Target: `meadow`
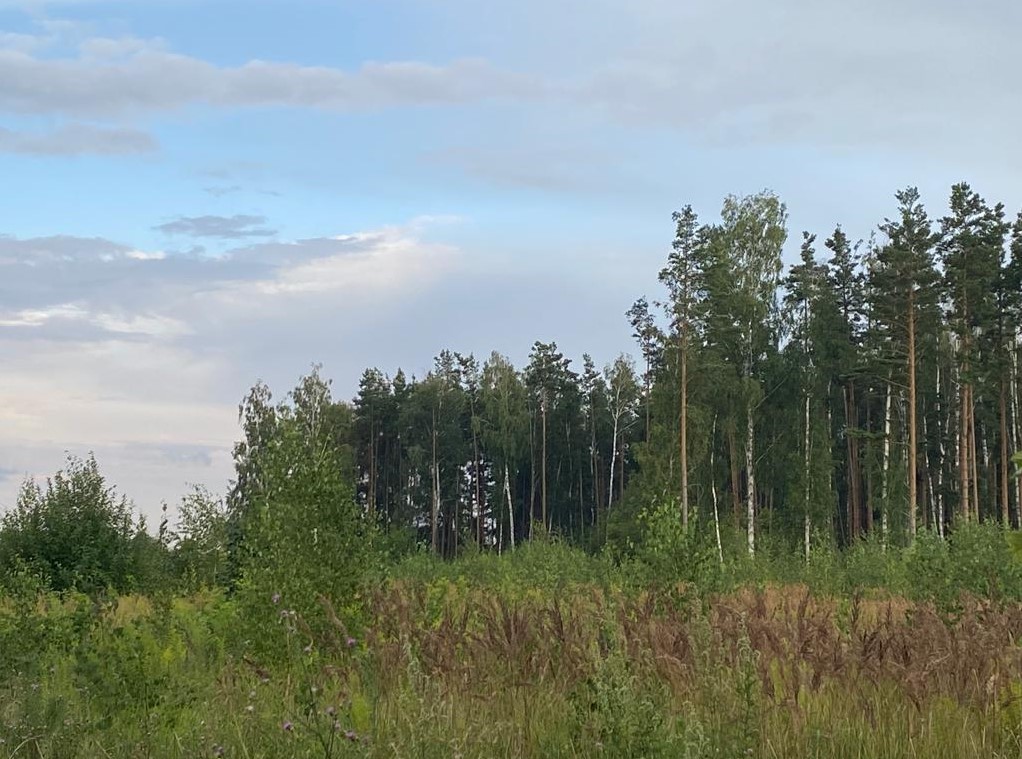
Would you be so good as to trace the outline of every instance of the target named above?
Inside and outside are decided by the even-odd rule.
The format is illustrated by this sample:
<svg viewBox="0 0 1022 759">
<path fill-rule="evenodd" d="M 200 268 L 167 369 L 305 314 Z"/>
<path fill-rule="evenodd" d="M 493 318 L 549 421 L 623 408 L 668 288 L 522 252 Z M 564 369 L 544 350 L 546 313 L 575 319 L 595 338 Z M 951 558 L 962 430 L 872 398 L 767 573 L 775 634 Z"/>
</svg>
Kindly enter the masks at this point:
<svg viewBox="0 0 1022 759">
<path fill-rule="evenodd" d="M 868 542 L 843 552 L 822 550 L 805 561 L 781 549 L 721 564 L 700 559 L 693 546 L 641 551 L 629 556 L 592 555 L 554 540 L 539 540 L 502 555 L 469 552 L 453 562 L 420 553 L 377 565 L 348 599 L 318 598 L 316 610 L 297 611 L 285 593 L 255 599 L 222 588 L 129 595 L 54 593 L 41 588 L 28 573 L 11 578 L 0 602 L 0 756 L 11 757 L 664 757 L 1018 757 L 1022 751 L 1022 572 L 999 527 L 963 527 L 947 542 L 923 532 L 912 549 L 887 549 Z"/>
</svg>

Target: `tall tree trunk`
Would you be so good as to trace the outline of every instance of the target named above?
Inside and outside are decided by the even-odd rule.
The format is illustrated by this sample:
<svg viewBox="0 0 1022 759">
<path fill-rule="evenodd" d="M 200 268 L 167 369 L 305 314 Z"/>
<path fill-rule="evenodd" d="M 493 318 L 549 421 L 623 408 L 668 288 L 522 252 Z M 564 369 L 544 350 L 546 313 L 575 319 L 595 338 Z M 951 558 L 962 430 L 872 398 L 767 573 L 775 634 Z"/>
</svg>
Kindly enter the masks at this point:
<svg viewBox="0 0 1022 759">
<path fill-rule="evenodd" d="M 854 386 L 854 380 L 848 379 L 844 392 L 845 404 L 846 437 L 847 459 L 847 508 L 849 536 L 849 541 L 853 542 L 862 536 L 861 517 L 860 476 L 858 460 L 858 441 L 852 430 L 857 427 L 858 422 Z"/>
<path fill-rule="evenodd" d="M 648 445 L 650 441 L 651 429 L 651 363 L 648 354 L 646 356 L 646 369 L 644 377 L 645 409 L 645 441 Z"/>
<path fill-rule="evenodd" d="M 885 404 L 883 445 L 881 496 L 882 505 L 881 526 L 882 545 L 885 549 L 889 540 L 889 473 L 890 467 L 891 433 L 892 387 L 890 376 L 887 382 Z"/>
<path fill-rule="evenodd" d="M 1010 527 L 1010 510 L 1008 464 L 1009 458 L 1007 391 L 1007 386 L 1003 374 L 1000 379 L 999 402 L 1000 444 L 1000 484 L 1001 518 L 1004 527 Z"/>
<path fill-rule="evenodd" d="M 740 475 L 737 449 L 735 424 L 728 424 L 729 463 L 732 497 L 732 507 L 734 522 L 737 529 L 740 525 L 741 496 L 740 491 Z"/>
<path fill-rule="evenodd" d="M 804 494 L 803 502 L 804 512 L 804 539 L 805 559 L 808 564 L 810 557 L 810 546 L 811 524 L 810 510 L 811 496 L 810 490 L 811 472 L 811 444 L 810 421 L 810 396 L 807 388 L 805 393 L 804 412 Z"/>
<path fill-rule="evenodd" d="M 935 501 L 937 533 L 942 540 L 945 536 L 945 526 L 944 475 L 946 456 L 944 437 L 950 427 L 947 419 L 942 412 L 942 404 L 940 400 L 943 396 L 941 381 L 940 359 L 936 363 L 937 414 L 938 424 L 937 428 L 938 448 L 938 459 Z"/>
<path fill-rule="evenodd" d="M 580 465 L 578 472 L 578 486 L 579 512 L 579 533 L 581 541 L 585 543 L 585 532 L 586 524 L 584 494 L 584 487 L 583 470 Z"/>
<path fill-rule="evenodd" d="M 1010 377 L 1013 412 L 1012 416 L 1013 422 L 1013 450 L 1017 452 L 1022 450 L 1022 394 L 1020 394 L 1019 354 L 1022 349 L 1022 328 L 1020 326 L 1016 343 L 1011 352 L 1011 373 Z M 1015 511 L 1015 527 L 1022 527 L 1022 477 L 1016 478 Z"/>
<path fill-rule="evenodd" d="M 535 438 L 535 420 L 533 415 L 530 415 L 530 468 L 528 522 L 526 528 L 529 541 L 533 536 L 533 525 L 535 521 L 536 491 L 536 486 L 537 482 L 536 471 Z"/>
<path fill-rule="evenodd" d="M 541 409 L 542 415 L 542 453 L 541 476 L 541 499 L 542 519 L 544 526 L 546 526 L 548 513 L 547 504 L 547 404 L 544 391 L 544 396 Z"/>
<path fill-rule="evenodd" d="M 509 531 L 512 550 L 514 550 L 516 543 L 514 515 L 514 511 L 513 502 L 511 494 L 509 472 L 507 463 L 505 461 L 504 470 L 504 489 L 507 502 L 509 521 Z"/>
<path fill-rule="evenodd" d="M 709 460 L 709 473 L 711 494 L 713 509 L 716 543 L 718 551 L 718 556 L 721 564 L 723 564 L 723 557 L 717 492 L 714 462 L 715 446 L 715 436 L 717 420 L 716 412 L 714 415 L 711 433 Z"/>
<path fill-rule="evenodd" d="M 615 413 L 614 418 L 612 438 L 612 453 L 610 461 L 607 508 L 608 514 L 612 506 L 613 501 L 615 478 L 615 468 L 617 464 L 618 438 L 618 433 L 619 417 Z"/>
<path fill-rule="evenodd" d="M 472 435 L 473 443 L 473 460 L 474 474 L 475 496 L 477 515 L 477 539 L 480 550 L 482 549 L 484 542 L 484 530 L 483 507 L 481 489 L 480 466 L 480 461 L 478 443 L 478 437 L 476 432 L 474 423 L 475 417 L 474 406 L 473 409 L 473 431 Z"/>
<path fill-rule="evenodd" d="M 975 422 L 974 388 L 970 383 L 969 394 L 969 427 L 968 434 L 969 458 L 972 469 L 970 478 L 972 489 L 972 501 L 975 520 L 978 524 L 981 518 L 979 494 L 979 478 L 977 448 L 977 432 Z"/>
<path fill-rule="evenodd" d="M 865 442 L 865 455 L 867 463 L 864 486 L 862 496 L 865 524 L 865 534 L 872 536 L 874 532 L 874 510 L 875 506 L 874 485 L 874 444 L 871 438 Z M 865 429 L 872 432 L 871 405 L 867 394 L 865 405 Z"/>
<path fill-rule="evenodd" d="M 434 555 L 439 552 L 439 507 L 440 503 L 439 484 L 439 476 L 437 456 L 437 414 L 435 406 L 432 413 L 433 424 L 432 429 L 432 481 L 431 485 L 432 493 L 431 526 L 431 544 Z"/>
<path fill-rule="evenodd" d="M 926 502 L 925 506 L 926 522 L 927 528 L 936 528 L 937 521 L 935 489 L 934 485 L 932 468 L 929 462 L 928 449 L 926 454 L 923 458 L 924 464 L 924 480 L 926 484 Z M 923 416 L 923 432 L 924 446 L 928 448 L 925 441 L 930 440 L 928 418 L 925 413 Z"/>
<path fill-rule="evenodd" d="M 968 416 L 968 385 L 960 377 L 959 406 L 958 456 L 960 487 L 960 514 L 962 519 L 968 523 L 971 517 L 970 496 L 971 491 L 969 480 L 970 476 L 968 434 L 969 425 Z"/>
<path fill-rule="evenodd" d="M 598 479 L 596 428 L 596 412 L 592 397 L 590 395 L 590 468 L 592 493 L 591 520 L 592 525 L 596 524 L 596 517 L 599 510 L 600 490 Z"/>
<path fill-rule="evenodd" d="M 376 440 L 375 427 L 371 411 L 370 410 L 369 427 L 369 468 L 368 505 L 369 516 L 371 522 L 375 522 L 376 512 L 376 492 L 377 488 L 376 479 Z"/>
<path fill-rule="evenodd" d="M 1022 451 L 1022 391 L 1022 375 L 1020 375 L 1020 366 L 1019 357 L 1022 352 L 1022 326 L 1020 326 L 1017 333 L 1016 343 L 1011 355 L 1012 368 L 1011 373 L 1011 394 L 1014 411 L 1013 417 L 1014 437 L 1014 448 L 1015 452 Z M 1015 527 L 1022 527 L 1022 476 L 1016 478 L 1016 494 Z"/>
<path fill-rule="evenodd" d="M 749 555 L 755 555 L 755 503 L 756 495 L 754 465 L 754 431 L 753 410 L 751 400 L 747 407 L 746 420 L 746 446 L 745 455 L 747 475 L 747 491 L 746 495 L 747 517 L 747 535 Z"/>
<path fill-rule="evenodd" d="M 938 445 L 939 459 L 939 464 L 937 468 L 937 491 L 935 495 L 936 500 L 937 522 L 937 530 L 939 537 L 943 539 L 945 537 L 946 517 L 946 513 L 944 497 L 944 473 L 946 457 L 944 437 L 938 424 L 938 435 L 939 441 Z M 938 394 L 939 392 L 939 369 L 938 371 Z M 938 415 L 941 409 L 938 406 Z"/>
<path fill-rule="evenodd" d="M 687 337 L 683 327 L 680 349 L 680 409 L 679 432 L 679 444 L 681 479 L 681 498 L 682 524 L 687 532 L 689 515 L 687 435 Z"/>
<path fill-rule="evenodd" d="M 908 389 L 909 396 L 908 443 L 908 484 L 909 488 L 908 511 L 908 530 L 910 543 L 914 540 L 917 529 L 917 413 L 916 380 L 916 335 L 914 290 L 910 292 L 908 304 Z"/>
</svg>

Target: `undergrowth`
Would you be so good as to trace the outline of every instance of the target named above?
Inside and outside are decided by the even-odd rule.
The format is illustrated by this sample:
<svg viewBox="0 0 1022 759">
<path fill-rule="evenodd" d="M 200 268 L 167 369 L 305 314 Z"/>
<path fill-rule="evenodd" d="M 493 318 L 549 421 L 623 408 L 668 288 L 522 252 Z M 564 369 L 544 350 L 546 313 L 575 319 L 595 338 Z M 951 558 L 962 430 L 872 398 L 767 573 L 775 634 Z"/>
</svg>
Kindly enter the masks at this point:
<svg viewBox="0 0 1022 759">
<path fill-rule="evenodd" d="M 359 592 L 359 601 L 320 598 L 314 616 L 281 593 L 239 603 L 219 590 L 172 596 L 92 596 L 46 593 L 29 573 L 10 578 L 0 602 L 0 757 L 663 757 L 1016 757 L 1022 753 L 1022 581 L 1002 536 L 994 527 L 961 528 L 948 544 L 923 534 L 912 549 L 897 550 L 867 543 L 839 554 L 821 549 L 808 559 L 768 545 L 759 557 L 722 563 L 700 540 L 667 531 L 638 551 L 589 555 L 554 541 L 534 542 L 506 555 L 470 554 L 450 563 L 415 554 L 375 575 Z"/>
</svg>

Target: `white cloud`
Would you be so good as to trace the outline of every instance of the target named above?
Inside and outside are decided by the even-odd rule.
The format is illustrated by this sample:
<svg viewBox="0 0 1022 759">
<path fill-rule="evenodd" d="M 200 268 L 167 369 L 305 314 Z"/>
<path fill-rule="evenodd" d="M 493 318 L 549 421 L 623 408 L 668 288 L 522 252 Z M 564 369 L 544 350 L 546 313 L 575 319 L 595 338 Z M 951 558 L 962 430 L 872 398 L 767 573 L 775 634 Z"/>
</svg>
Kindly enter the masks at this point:
<svg viewBox="0 0 1022 759">
<path fill-rule="evenodd" d="M 65 235 L 59 235 L 22 239 L 13 236 L 0 234 L 0 263 L 23 264 L 30 266 L 39 266 L 80 261 L 111 261 L 122 257 L 132 249 L 130 247 L 102 238 L 87 238 Z"/>
<path fill-rule="evenodd" d="M 0 32 L 0 49 L 14 50 L 18 52 L 27 53 L 33 52 L 40 49 L 48 44 L 48 39 L 37 35 L 7 32 Z"/>
<path fill-rule="evenodd" d="M 208 237 L 223 239 L 240 239 L 252 237 L 273 237 L 278 230 L 266 228 L 267 219 L 263 216 L 239 214 L 230 217 L 211 215 L 192 217 L 181 217 L 172 221 L 158 225 L 154 229 L 168 235 L 182 235 L 199 238 Z"/>
<path fill-rule="evenodd" d="M 13 502 L 21 473 L 44 475 L 61 466 L 64 450 L 82 455 L 94 449 L 103 471 L 154 520 L 161 500 L 174 501 L 192 481 L 223 490 L 231 473 L 230 450 L 237 435 L 237 401 L 260 376 L 282 394 L 313 361 L 340 355 L 347 375 L 356 376 L 363 357 L 340 349 L 351 336 L 361 336 L 379 317 L 379 304 L 386 303 L 388 316 L 398 317 L 454 275 L 461 261 L 457 249 L 424 240 L 430 222 L 421 218 L 406 226 L 286 243 L 268 242 L 235 249 L 216 259 L 167 253 L 159 256 L 108 240 L 59 237 L 32 239 L 0 238 L 0 259 L 8 260 L 0 284 L 0 303 L 20 298 L 23 306 L 0 312 L 0 353 L 5 359 L 0 379 L 0 487 L 0 504 Z"/>
<path fill-rule="evenodd" d="M 352 298 L 371 298 L 380 293 L 395 295 L 409 287 L 420 287 L 445 270 L 457 253 L 446 245 L 424 243 L 420 240 L 406 235 L 405 230 L 395 228 L 378 232 L 303 241 L 286 246 L 270 246 L 264 251 L 250 249 L 249 254 L 265 255 L 272 251 L 285 254 L 291 260 L 291 264 L 278 268 L 270 278 L 234 284 L 223 292 L 225 296 L 237 302 L 249 302 L 252 296 L 296 296 L 306 294 L 343 294 Z M 318 249 L 315 257 L 307 258 L 305 250 Z"/>
<path fill-rule="evenodd" d="M 157 261 L 164 260 L 167 254 L 163 251 L 154 251 L 130 250 L 125 255 L 125 257 L 132 260 L 147 261 Z"/>
<path fill-rule="evenodd" d="M 6 315 L 0 315 L 0 327 L 39 327 L 54 319 L 64 319 L 77 320 L 85 317 L 86 313 L 82 308 L 73 304 L 66 304 L 46 308 L 34 309 L 25 309 Z"/>
<path fill-rule="evenodd" d="M 0 46 L 0 109 L 23 114 L 53 114 L 79 118 L 109 118 L 176 110 L 193 105 L 233 107 L 299 107 L 344 110 L 461 103 L 531 94 L 537 85 L 524 77 L 500 71 L 481 59 L 462 59 L 443 65 L 413 61 L 367 62 L 353 71 L 327 67 L 254 60 L 237 67 L 221 67 L 197 58 L 168 51 L 160 41 L 94 38 L 83 42 L 78 57 L 38 57 L 21 45 Z"/>
<path fill-rule="evenodd" d="M 191 333 L 191 329 L 181 320 L 150 313 L 140 314 L 131 314 L 91 311 L 81 305 L 70 303 L 50 307 L 25 309 L 7 314 L 0 313 L 0 327 L 14 328 L 18 327 L 37 328 L 58 321 L 79 322 L 92 325 L 108 333 L 150 336 L 156 338 L 179 337 Z"/>
<path fill-rule="evenodd" d="M 0 127 L 0 152 L 15 153 L 42 156 L 111 155 L 129 155 L 155 152 L 158 148 L 158 143 L 151 135 L 135 129 L 103 127 L 79 123 L 69 123 L 49 132 L 19 132 Z"/>
</svg>

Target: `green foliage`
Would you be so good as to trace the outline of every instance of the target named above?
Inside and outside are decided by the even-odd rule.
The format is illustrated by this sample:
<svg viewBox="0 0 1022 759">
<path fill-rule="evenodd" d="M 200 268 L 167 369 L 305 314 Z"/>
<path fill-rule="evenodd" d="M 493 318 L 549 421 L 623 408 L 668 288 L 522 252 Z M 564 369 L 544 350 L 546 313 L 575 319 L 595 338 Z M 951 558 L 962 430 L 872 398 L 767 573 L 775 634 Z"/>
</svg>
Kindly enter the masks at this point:
<svg viewBox="0 0 1022 759">
<path fill-rule="evenodd" d="M 37 576 L 49 587 L 58 591 L 75 589 L 92 594 L 109 589 L 125 593 L 136 589 L 151 590 L 166 578 L 165 545 L 146 533 L 144 522 L 132 525 L 131 506 L 125 498 L 119 498 L 100 473 L 95 459 L 91 456 L 84 460 L 69 456 L 66 467 L 47 480 L 45 489 L 30 481 L 23 486 L 15 509 L 4 516 L 0 526 L 0 582 L 25 569 Z"/>
<path fill-rule="evenodd" d="M 601 661 L 597 669 L 571 696 L 572 712 L 568 717 L 572 721 L 573 743 L 578 752 L 610 757 L 658 757 L 683 759 L 706 756 L 709 746 L 700 726 L 696 720 L 689 721 L 671 714 L 669 690 L 658 683 L 648 681 L 636 672 L 622 652 L 614 651 Z"/>
<path fill-rule="evenodd" d="M 345 449 L 339 445 L 328 422 L 331 403 L 328 385 L 315 372 L 303 379 L 287 400 L 274 407 L 268 405 L 268 396 L 256 390 L 243 407 L 248 415 L 247 429 L 257 431 L 239 449 L 239 470 L 253 473 L 248 480 L 239 482 L 233 495 L 233 517 L 242 537 L 237 545 L 240 576 L 237 591 L 245 623 L 243 633 L 254 649 L 265 655 L 279 647 L 278 610 L 297 611 L 315 625 L 323 626 L 320 598 L 329 598 L 349 614 L 356 611 L 356 590 L 374 558 L 372 526 L 355 503 L 351 483 L 346 475 L 348 464 Z"/>
<path fill-rule="evenodd" d="M 516 550 L 500 555 L 483 552 L 467 554 L 455 562 L 443 561 L 423 551 L 387 569 L 386 579 L 390 581 L 414 581 L 432 587 L 484 587 L 503 597 L 514 598 L 537 593 L 569 593 L 579 587 L 598 587 L 609 589 L 627 581 L 627 576 L 608 555 L 592 556 L 557 539 L 541 540 L 533 539 Z"/>
<path fill-rule="evenodd" d="M 731 556 L 721 567 L 700 523 L 681 530 L 676 508 L 667 502 L 642 514 L 643 542 L 618 564 L 606 553 L 594 557 L 551 537 L 502 555 L 475 551 L 451 563 L 422 551 L 374 577 L 358 631 L 327 604 L 308 615 L 268 599 L 263 610 L 207 591 L 169 600 L 126 595 L 100 603 L 78 594 L 54 595 L 25 568 L 12 577 L 0 605 L 0 757 L 155 756 L 180 759 L 202 756 L 347 757 L 364 756 L 691 757 L 936 757 L 1016 756 L 1022 741 L 1012 695 L 1021 689 L 1014 642 L 1022 581 L 1000 529 L 986 524 L 961 529 L 950 542 L 924 531 L 910 549 L 896 549 L 869 542 L 840 553 L 821 539 L 807 564 L 798 547 L 765 540 L 755 560 L 742 551 L 742 534 L 724 535 Z M 680 606 L 672 601 L 670 583 L 687 580 L 704 603 Z M 266 650 L 236 646 L 238 628 L 264 630 Z M 814 584 L 819 598 L 777 580 Z M 989 599 L 979 606 L 960 595 L 962 590 Z M 892 592 L 928 603 L 896 597 L 889 608 L 882 594 Z M 975 671 L 999 673 L 973 683 Z M 904 657 L 879 656 L 878 651 L 905 651 Z M 929 602 L 952 615 L 933 615 Z M 754 576 L 764 591 L 743 583 Z"/>
<path fill-rule="evenodd" d="M 649 583 L 661 586 L 669 586 L 681 583 L 693 586 L 700 592 L 711 592 L 721 586 L 722 570 L 712 532 L 712 525 L 705 525 L 696 520 L 690 520 L 687 529 L 681 523 L 679 506 L 673 501 L 664 501 L 640 513 L 639 520 L 642 530 L 640 542 L 633 548 L 634 568 L 640 571 Z"/>
<path fill-rule="evenodd" d="M 196 487 L 184 497 L 178 507 L 178 519 L 173 556 L 176 573 L 181 579 L 183 586 L 191 591 L 222 586 L 228 579 L 228 516 L 226 508 L 221 500 L 202 487 Z"/>
</svg>

